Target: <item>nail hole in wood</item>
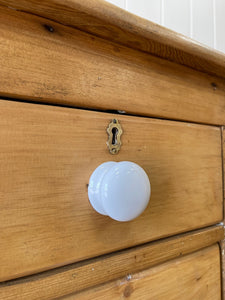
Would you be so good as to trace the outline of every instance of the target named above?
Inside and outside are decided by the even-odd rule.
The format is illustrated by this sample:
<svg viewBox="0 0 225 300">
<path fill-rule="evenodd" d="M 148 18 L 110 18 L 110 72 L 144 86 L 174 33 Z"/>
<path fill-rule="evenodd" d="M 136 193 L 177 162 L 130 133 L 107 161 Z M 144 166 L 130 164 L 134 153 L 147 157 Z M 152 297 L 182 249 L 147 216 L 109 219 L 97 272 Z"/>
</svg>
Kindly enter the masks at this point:
<svg viewBox="0 0 225 300">
<path fill-rule="evenodd" d="M 217 84 L 214 82 L 212 82 L 211 85 L 215 91 L 217 88 Z"/>
<path fill-rule="evenodd" d="M 44 24 L 44 28 L 48 31 L 52 33 L 54 32 L 54 28 L 51 26 L 47 24 Z"/>
</svg>

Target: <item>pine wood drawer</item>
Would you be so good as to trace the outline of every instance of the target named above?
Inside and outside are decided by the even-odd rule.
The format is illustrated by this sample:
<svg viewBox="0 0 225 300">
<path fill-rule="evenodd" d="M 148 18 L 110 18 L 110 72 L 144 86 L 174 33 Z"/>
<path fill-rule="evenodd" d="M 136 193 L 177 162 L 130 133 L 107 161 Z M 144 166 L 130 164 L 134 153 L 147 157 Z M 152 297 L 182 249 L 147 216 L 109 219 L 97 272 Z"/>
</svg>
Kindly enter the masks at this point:
<svg viewBox="0 0 225 300">
<path fill-rule="evenodd" d="M 182 299 L 189 300 L 221 300 L 220 258 L 219 247 L 215 245 L 205 249 L 175 260 L 167 262 L 163 264 L 125 277 L 112 282 L 101 285 L 76 294 L 60 298 L 60 300 L 69 300 L 116 299 L 124 299 L 128 298 L 132 300 L 162 300 L 169 299 L 178 300 Z"/>
<path fill-rule="evenodd" d="M 31 1 L 0 0 L 0 48 L 1 52 L 0 61 L 1 70 L 0 83 L 0 95 L 18 99 L 26 99 L 43 102 L 105 110 L 124 110 L 128 113 L 210 124 L 224 125 L 225 107 L 224 103 L 225 91 L 224 57 L 198 45 L 194 42 L 179 36 L 146 20 L 132 16 L 102 1 L 87 1 L 73 0 L 64 3 L 53 0 L 42 2 L 35 0 Z M 146 33 L 143 28 L 147 29 L 148 34 L 144 37 L 142 33 Z M 137 51 L 140 45 L 144 46 L 141 51 Z M 206 73 L 214 74 L 218 72 L 218 76 L 212 76 Z M 172 47 L 167 47 L 169 39 Z M 130 30 L 135 32 L 135 38 Z M 198 73 L 197 69 L 204 70 Z M 93 16 L 97 13 L 97 19 Z M 105 15 L 104 20 L 100 19 Z M 116 27 L 112 26 L 112 21 Z M 107 39 L 98 38 L 100 36 Z"/>
<path fill-rule="evenodd" d="M 106 291 L 107 295 L 107 299 L 117 299 L 117 297 L 123 298 L 128 295 L 135 298 L 141 295 L 143 300 L 154 295 L 152 300 L 161 299 L 180 299 L 181 294 L 183 299 L 187 299 L 191 296 L 195 299 L 202 300 L 209 299 L 215 291 L 214 300 L 219 296 L 220 280 L 219 276 L 220 270 L 218 251 L 218 247 L 208 248 L 223 239 L 223 226 L 220 225 L 198 230 L 191 232 L 134 247 L 114 253 L 61 267 L 38 274 L 12 280 L 8 282 L 0 283 L 0 299 L 9 300 L 19 300 L 23 299 L 36 300 L 43 300 L 62 299 L 59 297 L 70 297 L 67 299 L 75 299 L 83 297 L 91 297 L 91 299 L 101 299 L 103 292 Z M 207 248 L 216 250 L 210 251 L 201 250 Z M 112 281 L 114 284 L 107 284 Z M 168 293 L 168 298 L 164 295 Z M 179 277 L 183 279 L 181 282 Z M 179 284 L 175 283 L 179 280 Z"/>
<path fill-rule="evenodd" d="M 222 172 L 221 149 L 221 133 L 218 127 L 127 116 L 117 116 L 124 130 L 122 138 L 123 145 L 118 155 L 109 154 L 106 144 L 107 137 L 106 128 L 114 115 L 103 113 L 1 100 L 0 105 L 0 123 L 1 133 L 0 156 L 0 241 L 0 254 L 1 260 L 0 277 L 1 281 L 37 272 L 102 254 L 122 249 L 175 234 L 214 224 L 222 220 Z M 91 173 L 101 163 L 110 160 L 120 161 L 125 160 L 134 161 L 144 168 L 151 180 L 152 194 L 149 206 L 143 214 L 134 221 L 121 223 L 97 214 L 90 206 L 87 195 L 87 186 Z"/>
</svg>

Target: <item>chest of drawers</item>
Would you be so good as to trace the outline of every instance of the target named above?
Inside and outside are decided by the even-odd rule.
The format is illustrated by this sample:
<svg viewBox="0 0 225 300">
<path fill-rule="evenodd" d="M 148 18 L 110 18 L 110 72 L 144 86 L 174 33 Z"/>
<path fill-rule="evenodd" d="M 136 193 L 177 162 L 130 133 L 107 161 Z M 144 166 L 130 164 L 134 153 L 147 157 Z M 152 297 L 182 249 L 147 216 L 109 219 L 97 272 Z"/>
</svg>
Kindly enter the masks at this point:
<svg viewBox="0 0 225 300">
<path fill-rule="evenodd" d="M 1 135 L 0 154 L 0 240 L 0 299 L 119 299 L 123 297 L 133 299 L 222 299 L 222 241 L 224 237 L 223 228 L 223 130 L 225 111 L 225 87 L 224 56 L 170 31 L 132 15 L 102 1 L 56 1 L 1 1 L 0 6 L 0 99 L 0 131 Z M 137 218 L 128 222 L 118 222 L 95 212 L 88 201 L 88 185 L 91 174 L 99 165 L 107 161 L 132 161 L 143 167 L 151 182 L 151 198 L 147 209 Z M 107 146 L 108 136 L 106 130 L 110 122 L 117 118 L 123 129 L 121 150 L 115 155 L 111 154 Z"/>
</svg>

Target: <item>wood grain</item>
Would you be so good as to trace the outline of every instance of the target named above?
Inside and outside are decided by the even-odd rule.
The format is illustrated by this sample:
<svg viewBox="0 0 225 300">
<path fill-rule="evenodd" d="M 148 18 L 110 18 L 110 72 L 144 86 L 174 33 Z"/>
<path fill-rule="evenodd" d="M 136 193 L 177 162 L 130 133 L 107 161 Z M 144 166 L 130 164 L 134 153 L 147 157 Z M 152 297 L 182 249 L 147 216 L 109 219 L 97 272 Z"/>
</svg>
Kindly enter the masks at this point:
<svg viewBox="0 0 225 300">
<path fill-rule="evenodd" d="M 224 300 L 225 298 L 225 240 L 223 240 L 223 242 L 222 240 L 220 244 L 221 252 L 221 262 L 222 278 L 222 292 L 223 296 L 222 299 Z"/>
<path fill-rule="evenodd" d="M 225 300 L 225 238 L 225 234 L 224 232 L 224 237 L 220 244 L 221 254 L 221 266 L 222 284 L 222 299 Z M 225 189 L 225 176 L 224 172 L 225 168 L 225 144 L 224 146 L 225 140 L 225 135 L 224 126 L 221 127 L 222 139 L 222 151 L 223 169 L 223 197 L 224 199 L 225 192 L 224 187 Z M 224 218 L 222 224 L 224 229 L 225 229 L 225 225 L 224 227 L 225 221 L 225 205 L 223 205 L 223 216 Z"/>
<path fill-rule="evenodd" d="M 24 278 L 15 280 L 0 284 L 0 298 L 6 300 L 14 299 L 45 300 L 53 299 L 76 292 L 129 275 L 151 267 L 171 259 L 185 255 L 211 245 L 219 241 L 223 238 L 223 226 L 217 226 L 206 229 L 197 231 L 190 234 L 185 234 L 140 246 L 113 254 L 106 255 L 101 257 L 84 262 L 71 265 Z"/>
<path fill-rule="evenodd" d="M 132 300 L 166 300 L 178 300 L 182 299 L 189 300 L 221 300 L 220 267 L 220 258 L 218 246 L 215 245 L 192 254 L 141 272 L 133 274 L 129 277 L 126 277 L 97 287 L 71 296 L 66 296 L 60 299 L 66 300 L 111 299 L 121 299 L 128 298 Z"/>
<path fill-rule="evenodd" d="M 2 100 L 0 104 L 0 121 L 1 133 L 0 156 L 0 201 L 1 205 L 0 216 L 0 254 L 1 260 L 0 277 L 1 281 L 40 271 L 147 242 L 153 240 L 217 223 L 222 220 L 222 172 L 220 128 L 209 126 L 126 116 L 118 117 L 124 132 L 122 136 L 122 149 L 118 155 L 112 156 L 106 146 L 107 137 L 106 128 L 116 115 L 65 108 L 8 101 Z M 109 160 L 120 161 L 126 160 L 138 163 L 147 173 L 151 181 L 152 193 L 150 204 L 144 213 L 134 221 L 122 223 L 114 221 L 95 212 L 89 203 L 87 193 L 87 185 L 91 174 L 99 164 Z"/>
<path fill-rule="evenodd" d="M 125 111 L 130 114 L 153 116 L 164 118 L 190 121 L 199 123 L 218 124 L 225 124 L 225 81 L 171 62 L 103 40 L 75 29 L 64 26 L 36 16 L 0 7 L 0 67 L 1 71 L 0 82 L 0 96 L 43 102 L 52 103 L 103 110 L 116 110 Z"/>
<path fill-rule="evenodd" d="M 111 41 L 158 56 L 195 69 L 225 78 L 225 56 L 221 53 L 204 46 L 196 41 L 151 22 L 134 15 L 102 0 L 69 0 L 65 1 L 57 0 L 46 0 L 42 1 L 34 0 L 0 0 L 0 4 L 11 8 L 28 12 L 32 14 L 39 15 L 51 20 L 82 30 Z"/>
</svg>

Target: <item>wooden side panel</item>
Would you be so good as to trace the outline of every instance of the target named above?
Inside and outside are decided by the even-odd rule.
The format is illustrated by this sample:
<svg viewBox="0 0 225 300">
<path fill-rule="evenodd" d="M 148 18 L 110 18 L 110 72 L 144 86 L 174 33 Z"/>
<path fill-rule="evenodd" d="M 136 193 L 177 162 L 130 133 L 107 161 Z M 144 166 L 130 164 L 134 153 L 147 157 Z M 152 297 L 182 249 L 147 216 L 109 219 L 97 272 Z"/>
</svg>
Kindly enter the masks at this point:
<svg viewBox="0 0 225 300">
<path fill-rule="evenodd" d="M 39 17 L 9 9 L 0 7 L 0 96 L 76 106 L 105 110 L 118 110 L 125 111 L 131 114 L 140 115 L 155 116 L 170 119 L 187 120 L 200 123 L 219 124 L 225 124 L 225 81 L 193 70 L 189 68 L 137 51 L 112 43 L 72 28 L 67 27 Z"/>
<path fill-rule="evenodd" d="M 25 278 L 13 280 L 5 283 L 0 283 L 0 299 L 9 300 L 13 299 L 46 300 L 50 300 L 73 293 L 104 283 L 135 273 L 171 259 L 179 257 L 214 244 L 223 238 L 223 226 L 217 226 L 211 228 L 205 229 L 189 234 L 185 234 L 155 242 L 142 246 L 134 247 L 128 250 L 124 250 L 112 255 L 112 254 L 107 255 L 87 261 L 70 265 Z"/>
<path fill-rule="evenodd" d="M 221 261 L 222 275 L 223 283 L 222 281 L 222 286 L 223 290 L 222 288 L 223 297 L 222 299 L 224 300 L 225 298 L 225 240 L 224 240 L 220 243 L 221 251 Z"/>
<path fill-rule="evenodd" d="M 129 275 L 126 277 L 116 281 L 73 295 L 60 298 L 64 300 L 89 300 L 96 299 L 100 300 L 109 299 L 119 299 L 128 298 L 132 300 L 166 300 L 178 300 L 182 299 L 189 300 L 221 300 L 220 269 L 220 256 L 218 246 L 216 245 L 205 249 L 182 258 L 177 259 L 147 270 L 134 274 Z"/>
<path fill-rule="evenodd" d="M 223 298 L 221 299 L 225 300 L 225 231 L 224 231 L 224 235 L 223 240 L 220 244 L 221 248 L 221 257 L 222 273 L 222 277 L 223 281 L 222 283 L 223 293 Z M 223 168 L 223 199 L 225 195 L 225 130 L 224 126 L 221 127 L 222 137 L 222 150 Z M 223 226 L 224 230 L 225 230 L 225 225 L 224 227 L 225 221 L 225 208 L 224 201 L 223 206 Z M 225 199 L 224 200 L 225 202 Z"/>
<path fill-rule="evenodd" d="M 118 155 L 112 156 L 109 152 L 106 145 L 107 138 L 106 129 L 109 123 L 115 115 L 71 109 L 6 101 L 0 101 L 0 126 L 1 130 L 0 157 L 0 201 L 1 205 L 0 216 L 0 254 L 1 260 L 0 281 L 63 265 L 91 257 L 129 247 L 156 239 L 218 223 L 222 220 L 222 181 L 221 140 L 220 129 L 216 127 L 125 116 L 118 117 L 124 131 L 122 137 L 122 148 Z M 109 160 L 121 161 L 126 160 L 136 162 L 145 169 L 151 181 L 152 193 L 150 204 L 144 213 L 138 218 L 131 222 L 120 223 L 98 214 L 90 206 L 87 195 L 87 185 L 91 174 L 99 164 Z"/>
</svg>

